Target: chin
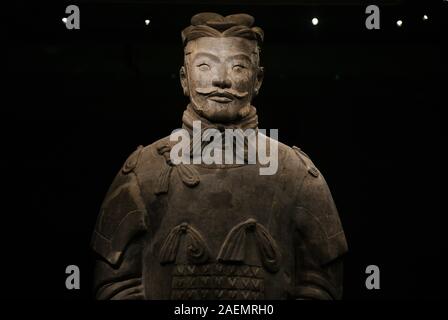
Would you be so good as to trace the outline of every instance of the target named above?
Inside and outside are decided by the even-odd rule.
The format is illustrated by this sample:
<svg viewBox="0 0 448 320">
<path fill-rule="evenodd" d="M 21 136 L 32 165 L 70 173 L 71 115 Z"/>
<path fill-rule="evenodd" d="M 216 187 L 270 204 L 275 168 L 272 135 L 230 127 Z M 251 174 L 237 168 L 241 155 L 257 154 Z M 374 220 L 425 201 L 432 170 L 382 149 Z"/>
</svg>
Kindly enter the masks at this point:
<svg viewBox="0 0 448 320">
<path fill-rule="evenodd" d="M 205 117 L 211 121 L 225 123 L 234 121 L 239 118 L 239 112 L 238 112 L 240 108 L 233 106 L 230 104 L 226 104 L 214 103 L 208 105 L 203 111 Z"/>
</svg>

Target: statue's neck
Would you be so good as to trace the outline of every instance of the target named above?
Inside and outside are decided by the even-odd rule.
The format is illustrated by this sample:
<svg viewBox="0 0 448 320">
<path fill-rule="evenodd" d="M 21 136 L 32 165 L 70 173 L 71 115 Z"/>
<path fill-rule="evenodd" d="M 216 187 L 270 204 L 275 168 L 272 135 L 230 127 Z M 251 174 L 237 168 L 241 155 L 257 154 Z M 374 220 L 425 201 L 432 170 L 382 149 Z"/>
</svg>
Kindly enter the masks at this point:
<svg viewBox="0 0 448 320">
<path fill-rule="evenodd" d="M 184 112 L 182 119 L 183 123 L 183 127 L 189 131 L 193 130 L 193 121 L 200 121 L 202 130 L 214 128 L 223 131 L 226 129 L 240 129 L 244 130 L 249 129 L 256 129 L 258 126 L 258 118 L 255 106 L 250 105 L 250 109 L 247 115 L 230 123 L 219 123 L 213 122 L 199 115 L 190 104 L 189 104 Z"/>
</svg>

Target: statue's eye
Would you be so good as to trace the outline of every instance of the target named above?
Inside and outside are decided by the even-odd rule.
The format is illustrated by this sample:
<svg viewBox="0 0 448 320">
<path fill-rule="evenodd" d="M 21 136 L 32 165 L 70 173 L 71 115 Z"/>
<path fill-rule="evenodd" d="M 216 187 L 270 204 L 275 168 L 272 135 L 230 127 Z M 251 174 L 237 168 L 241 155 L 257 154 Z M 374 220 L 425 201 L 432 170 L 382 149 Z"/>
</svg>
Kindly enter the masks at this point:
<svg viewBox="0 0 448 320">
<path fill-rule="evenodd" d="M 233 65 L 233 70 L 237 72 L 240 72 L 244 70 L 245 69 L 247 68 L 243 65 L 239 64 L 234 66 Z"/>
<path fill-rule="evenodd" d="M 205 63 L 200 63 L 202 64 L 198 64 L 197 67 L 198 67 L 200 71 L 206 71 L 210 70 L 210 66 L 209 65 Z"/>
</svg>

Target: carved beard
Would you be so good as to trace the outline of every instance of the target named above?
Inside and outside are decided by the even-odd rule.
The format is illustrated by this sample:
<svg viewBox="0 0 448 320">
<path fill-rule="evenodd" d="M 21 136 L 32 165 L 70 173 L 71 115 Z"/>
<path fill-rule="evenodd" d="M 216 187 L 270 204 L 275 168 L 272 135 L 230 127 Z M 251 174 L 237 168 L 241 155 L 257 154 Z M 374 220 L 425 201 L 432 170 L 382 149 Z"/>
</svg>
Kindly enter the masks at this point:
<svg viewBox="0 0 448 320">
<path fill-rule="evenodd" d="M 195 89 L 196 93 L 203 95 L 208 96 L 212 95 L 216 93 L 228 94 L 229 95 L 233 98 L 241 99 L 247 96 L 248 92 L 247 91 L 241 92 L 237 90 L 231 89 L 232 88 L 221 90 L 223 89 L 215 88 L 199 88 L 199 87 Z"/>
<path fill-rule="evenodd" d="M 205 108 L 206 107 L 196 102 L 194 95 L 190 93 L 190 101 L 193 108 L 201 117 L 208 118 L 204 111 Z M 251 109 L 251 103 L 249 100 L 248 103 L 241 108 L 237 113 L 237 116 L 231 122 L 237 121 L 246 117 L 250 113 Z M 231 89 L 224 90 L 225 91 L 232 94 L 234 97 L 234 99 L 240 99 L 245 97 L 250 93 L 246 92 L 239 92 L 235 90 Z M 212 93 L 220 90 L 215 89 L 201 88 L 196 88 L 196 93 L 201 95 L 206 96 Z M 212 121 L 211 119 L 208 120 Z"/>
</svg>

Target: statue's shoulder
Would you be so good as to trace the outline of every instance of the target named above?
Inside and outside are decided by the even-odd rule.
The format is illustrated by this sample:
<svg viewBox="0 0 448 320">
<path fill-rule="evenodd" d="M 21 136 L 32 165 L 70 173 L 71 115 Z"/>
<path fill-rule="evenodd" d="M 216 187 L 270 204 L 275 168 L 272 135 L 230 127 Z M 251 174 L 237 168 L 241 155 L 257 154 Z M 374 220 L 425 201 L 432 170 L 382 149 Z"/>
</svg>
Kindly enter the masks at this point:
<svg viewBox="0 0 448 320">
<path fill-rule="evenodd" d="M 303 177 L 308 175 L 312 177 L 317 178 L 321 176 L 320 172 L 315 165 L 308 154 L 307 154 L 300 148 L 294 145 L 293 146 L 289 146 L 283 143 L 278 142 L 278 149 L 279 165 L 283 167 L 283 170 L 287 170 L 286 174 L 295 177 L 299 176 Z"/>
<path fill-rule="evenodd" d="M 114 265 L 118 263 L 128 243 L 138 234 L 146 231 L 149 224 L 149 220 L 146 208 L 146 199 L 142 191 L 142 185 L 146 184 L 158 174 L 157 167 L 163 158 L 157 153 L 157 146 L 167 141 L 166 137 L 146 146 L 139 146 L 132 152 L 124 163 L 111 185 L 102 204 L 92 239 L 92 246 L 94 250 L 111 264 Z"/>
<path fill-rule="evenodd" d="M 160 151 L 161 146 L 166 145 L 169 141 L 169 135 L 152 143 L 146 146 L 140 145 L 130 154 L 124 163 L 121 169 L 122 174 L 126 175 L 132 172 L 138 175 L 138 174 L 142 172 L 153 171 L 157 171 L 157 168 L 164 164 L 165 160 L 161 155 L 159 149 Z"/>
<path fill-rule="evenodd" d="M 305 171 L 310 175 L 315 178 L 317 178 L 321 175 L 319 171 L 309 156 L 300 148 L 296 146 L 292 146 L 291 148 L 290 146 L 290 151 L 294 156 L 292 157 L 296 160 L 295 161 L 300 168 Z"/>
</svg>

